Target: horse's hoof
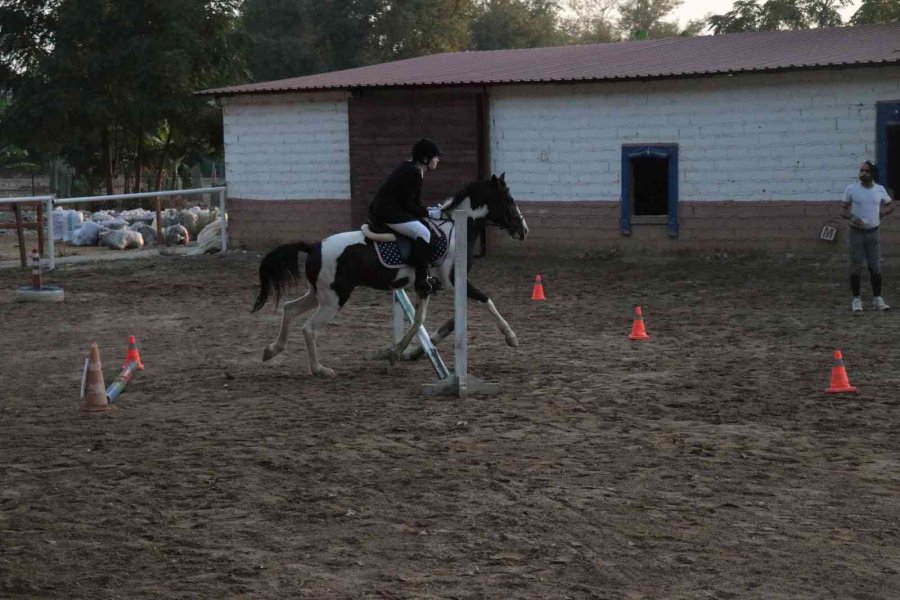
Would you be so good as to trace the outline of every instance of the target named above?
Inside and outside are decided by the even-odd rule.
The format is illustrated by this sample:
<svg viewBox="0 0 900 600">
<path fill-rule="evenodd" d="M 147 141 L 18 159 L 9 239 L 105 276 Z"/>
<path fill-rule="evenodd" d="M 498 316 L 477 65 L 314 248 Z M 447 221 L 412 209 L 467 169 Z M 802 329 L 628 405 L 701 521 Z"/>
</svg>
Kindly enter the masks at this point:
<svg viewBox="0 0 900 600">
<path fill-rule="evenodd" d="M 268 346 L 264 349 L 262 361 L 265 362 L 275 357 L 280 352 L 273 352 Z"/>
<path fill-rule="evenodd" d="M 400 353 L 393 349 L 388 353 L 388 360 L 391 366 L 395 365 L 401 358 Z"/>
<path fill-rule="evenodd" d="M 336 374 L 334 370 L 323 366 L 319 366 L 319 367 L 313 370 L 312 373 L 315 376 L 330 378 L 335 378 Z"/>
<path fill-rule="evenodd" d="M 506 342 L 508 346 L 513 347 L 518 347 L 519 343 L 516 335 L 514 334 L 506 337 Z"/>
</svg>

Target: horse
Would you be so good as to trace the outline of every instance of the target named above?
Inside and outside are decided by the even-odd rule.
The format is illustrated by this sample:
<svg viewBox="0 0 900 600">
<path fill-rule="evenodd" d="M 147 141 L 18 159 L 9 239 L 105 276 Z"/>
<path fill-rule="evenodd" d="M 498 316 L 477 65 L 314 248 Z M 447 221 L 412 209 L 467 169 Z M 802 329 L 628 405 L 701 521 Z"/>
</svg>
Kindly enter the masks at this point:
<svg viewBox="0 0 900 600">
<path fill-rule="evenodd" d="M 306 253 L 304 275 L 309 285 L 307 293 L 301 297 L 284 303 L 280 328 L 277 338 L 263 350 L 263 362 L 267 361 L 284 351 L 291 322 L 305 312 L 315 309 L 302 328 L 307 347 L 309 372 L 313 376 L 336 377 L 336 372 L 320 363 L 316 342 L 317 338 L 345 304 L 357 285 L 386 291 L 411 287 L 415 271 L 407 264 L 388 267 L 379 257 L 375 244 L 377 240 L 386 241 L 393 235 L 372 233 L 365 225 L 360 230 L 337 233 L 313 244 L 301 241 L 276 247 L 263 257 L 259 267 L 260 290 L 251 312 L 258 312 L 273 295 L 277 306 L 288 285 L 301 278 L 299 254 Z M 509 190 L 504 174 L 469 183 L 440 205 L 441 217 L 422 219 L 433 229 L 433 237 L 447 237 L 447 250 L 437 265 L 432 261 L 431 270 L 446 290 L 452 290 L 454 279 L 454 223 L 451 216 L 454 210 L 467 211 L 467 263 L 471 264 L 476 236 L 482 222 L 499 227 L 514 238 L 524 241 L 528 233 L 527 224 Z M 401 358 L 414 359 L 424 354 L 421 348 L 407 349 L 415 333 L 424 322 L 429 296 L 417 296 L 415 317 L 411 326 L 387 354 L 392 365 Z M 518 347 L 517 336 L 499 312 L 490 297 L 466 280 L 467 297 L 486 307 L 509 346 Z M 431 335 L 432 343 L 437 344 L 454 330 L 455 320 L 451 318 Z"/>
</svg>

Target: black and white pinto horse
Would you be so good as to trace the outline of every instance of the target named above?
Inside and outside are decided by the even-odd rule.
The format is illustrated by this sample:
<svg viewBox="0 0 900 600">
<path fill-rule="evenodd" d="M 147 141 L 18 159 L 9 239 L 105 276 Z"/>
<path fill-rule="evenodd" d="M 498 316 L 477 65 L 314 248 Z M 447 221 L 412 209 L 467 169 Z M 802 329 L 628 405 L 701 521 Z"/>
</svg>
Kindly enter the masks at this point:
<svg viewBox="0 0 900 600">
<path fill-rule="evenodd" d="M 311 287 L 303 297 L 284 302 L 280 329 L 277 339 L 264 349 L 263 362 L 284 351 L 291 321 L 308 310 L 316 309 L 303 327 L 308 354 L 309 370 L 312 375 L 334 377 L 336 372 L 320 363 L 316 343 L 317 337 L 333 319 L 358 285 L 387 290 L 410 287 L 414 280 L 414 269 L 408 265 L 386 267 L 377 254 L 374 241 L 362 231 L 350 231 L 332 235 L 317 243 L 300 242 L 279 246 L 268 253 L 262 260 L 259 268 L 260 290 L 252 311 L 259 311 L 273 295 L 277 306 L 288 285 L 300 279 L 299 252 L 306 253 L 305 277 Z M 443 216 L 439 219 L 427 219 L 435 235 L 444 235 L 448 240 L 446 254 L 431 266 L 431 271 L 441 282 L 446 290 L 452 290 L 454 279 L 454 225 L 451 215 L 454 210 L 465 210 L 468 214 L 468 242 L 467 261 L 470 265 L 476 236 L 481 220 L 505 230 L 513 237 L 524 240 L 528 232 L 525 220 L 511 195 L 504 175 L 470 183 L 441 205 Z M 401 357 L 416 358 L 422 355 L 422 348 L 408 349 L 409 343 L 426 318 L 428 297 L 417 297 L 415 319 L 400 341 L 386 353 L 392 364 Z M 467 297 L 487 308 L 510 347 L 518 346 L 517 337 L 488 296 L 467 281 Z M 437 344 L 454 330 L 455 320 L 451 318 L 431 335 L 432 343 Z M 383 235 L 374 234 L 375 239 L 386 239 Z"/>
</svg>

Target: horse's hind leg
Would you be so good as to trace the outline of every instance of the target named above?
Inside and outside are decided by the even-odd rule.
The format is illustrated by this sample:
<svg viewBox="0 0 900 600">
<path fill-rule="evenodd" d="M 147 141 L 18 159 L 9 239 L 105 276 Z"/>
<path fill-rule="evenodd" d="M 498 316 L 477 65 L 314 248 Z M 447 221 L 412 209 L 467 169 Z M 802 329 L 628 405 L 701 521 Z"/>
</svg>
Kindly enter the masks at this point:
<svg viewBox="0 0 900 600">
<path fill-rule="evenodd" d="M 278 336 L 276 341 L 266 347 L 263 354 L 263 362 L 267 361 L 278 355 L 284 350 L 289 331 L 290 325 L 293 319 L 316 306 L 317 302 L 314 291 L 311 289 L 301 298 L 283 303 L 282 311 L 282 321 Z"/>
<path fill-rule="evenodd" d="M 429 296 L 420 297 L 416 307 L 413 322 L 395 346 L 391 350 L 388 357 L 390 364 L 393 364 L 400 360 L 419 328 L 425 322 L 429 300 Z"/>
<path fill-rule="evenodd" d="M 327 326 L 336 315 L 339 309 L 336 297 L 334 302 L 328 302 L 327 296 L 319 305 L 317 309 L 313 314 L 306 322 L 303 327 L 303 332 L 307 345 L 309 366 L 309 370 L 312 375 L 331 377 L 336 377 L 335 371 L 322 365 L 319 360 L 317 347 L 316 343 L 318 334 Z"/>
</svg>

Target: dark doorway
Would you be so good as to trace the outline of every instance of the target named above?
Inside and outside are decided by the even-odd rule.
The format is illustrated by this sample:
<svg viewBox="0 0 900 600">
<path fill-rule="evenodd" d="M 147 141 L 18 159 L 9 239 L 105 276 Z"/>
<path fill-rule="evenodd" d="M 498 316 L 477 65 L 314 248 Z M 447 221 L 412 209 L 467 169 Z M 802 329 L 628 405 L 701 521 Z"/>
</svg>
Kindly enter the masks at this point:
<svg viewBox="0 0 900 600">
<path fill-rule="evenodd" d="M 900 194 L 900 124 L 892 124 L 888 126 L 886 138 L 887 144 L 885 172 L 882 178 L 885 185 L 892 190 L 895 199 L 900 199 L 897 194 Z"/>
<path fill-rule="evenodd" d="M 666 215 L 668 211 L 668 157 L 663 158 L 653 157 L 636 157 L 631 159 L 631 182 L 633 215 Z"/>
<path fill-rule="evenodd" d="M 879 183 L 892 190 L 895 200 L 900 194 L 900 100 L 876 102 L 876 133 L 877 159 L 879 174 Z"/>
<path fill-rule="evenodd" d="M 665 225 L 669 236 L 673 238 L 678 237 L 678 146 L 674 144 L 660 144 L 656 145 L 622 145 L 621 200 L 620 231 L 625 235 L 631 235 L 633 225 Z"/>
</svg>

